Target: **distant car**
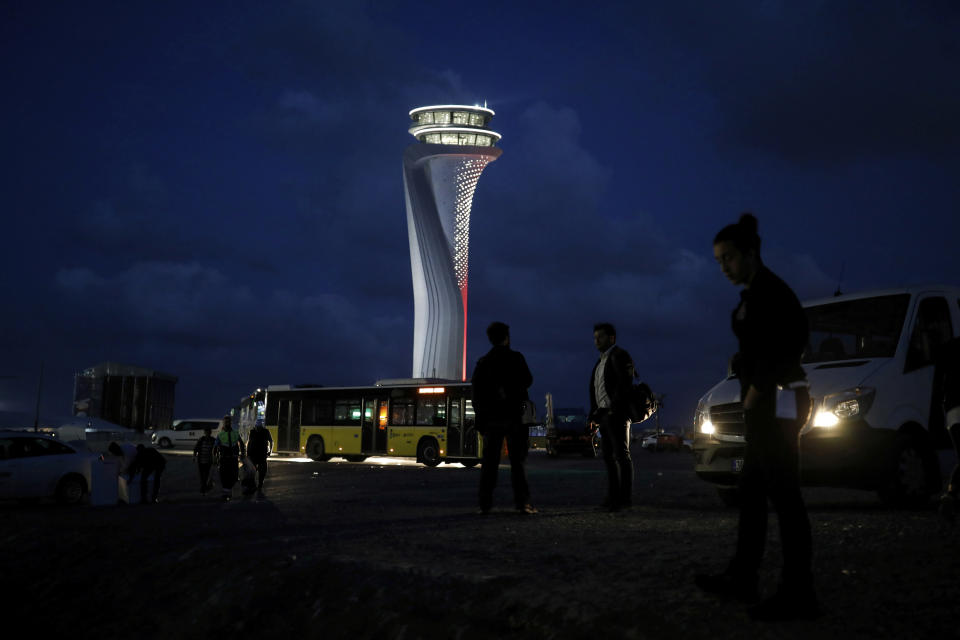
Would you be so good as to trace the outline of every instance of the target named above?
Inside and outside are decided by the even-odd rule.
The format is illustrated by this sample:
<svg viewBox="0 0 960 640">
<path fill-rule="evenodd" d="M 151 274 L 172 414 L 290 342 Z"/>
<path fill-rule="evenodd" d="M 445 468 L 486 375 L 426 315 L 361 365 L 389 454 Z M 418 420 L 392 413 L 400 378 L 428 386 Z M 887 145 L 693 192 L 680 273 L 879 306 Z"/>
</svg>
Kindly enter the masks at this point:
<svg viewBox="0 0 960 640">
<path fill-rule="evenodd" d="M 547 453 L 552 456 L 556 456 L 564 452 L 577 452 L 586 457 L 596 457 L 600 449 L 600 437 L 596 426 L 588 422 L 586 413 L 581 408 L 576 409 L 557 409 L 554 413 L 554 426 L 547 438 Z"/>
<path fill-rule="evenodd" d="M 183 419 L 174 421 L 171 429 L 155 431 L 151 437 L 151 442 L 162 448 L 171 448 L 176 446 L 185 447 L 193 447 L 198 439 L 204 435 L 204 428 L 209 427 L 214 438 L 220 429 L 220 419 Z"/>
<path fill-rule="evenodd" d="M 682 440 L 680 436 L 673 433 L 666 432 L 658 434 L 652 434 L 645 437 L 641 443 L 642 448 L 652 453 L 660 451 L 680 451 L 683 446 Z"/>
<path fill-rule="evenodd" d="M 53 497 L 62 504 L 78 504 L 90 491 L 93 464 L 101 464 L 99 454 L 75 447 L 46 434 L 26 431 L 0 431 L 0 499 L 25 499 Z"/>
</svg>

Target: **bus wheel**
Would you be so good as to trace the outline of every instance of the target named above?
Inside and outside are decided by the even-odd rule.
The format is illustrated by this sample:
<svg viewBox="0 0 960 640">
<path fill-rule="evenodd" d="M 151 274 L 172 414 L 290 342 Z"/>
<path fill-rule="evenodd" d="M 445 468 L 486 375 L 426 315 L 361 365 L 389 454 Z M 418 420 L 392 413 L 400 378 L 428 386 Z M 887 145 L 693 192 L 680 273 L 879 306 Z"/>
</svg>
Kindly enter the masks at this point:
<svg viewBox="0 0 960 640">
<path fill-rule="evenodd" d="M 880 499 L 886 504 L 891 506 L 913 508 L 923 505 L 938 487 L 933 486 L 939 482 L 939 463 L 933 450 L 916 437 L 901 435 L 896 439 L 890 453 L 889 474 L 885 484 L 878 492 Z"/>
<path fill-rule="evenodd" d="M 428 467 L 435 467 L 441 462 L 439 446 L 436 440 L 432 438 L 423 438 L 418 445 L 417 459 Z"/>
<path fill-rule="evenodd" d="M 350 462 L 362 462 L 368 457 L 364 455 L 345 455 L 345 459 Z"/>
<path fill-rule="evenodd" d="M 306 447 L 306 452 L 308 456 L 315 461 L 328 461 L 331 457 L 325 454 L 325 450 L 322 437 L 318 436 L 311 436 L 308 440 Z"/>
<path fill-rule="evenodd" d="M 465 467 L 470 468 L 474 467 L 480 463 L 480 459 L 473 458 L 469 459 L 460 459 L 461 464 Z"/>
</svg>

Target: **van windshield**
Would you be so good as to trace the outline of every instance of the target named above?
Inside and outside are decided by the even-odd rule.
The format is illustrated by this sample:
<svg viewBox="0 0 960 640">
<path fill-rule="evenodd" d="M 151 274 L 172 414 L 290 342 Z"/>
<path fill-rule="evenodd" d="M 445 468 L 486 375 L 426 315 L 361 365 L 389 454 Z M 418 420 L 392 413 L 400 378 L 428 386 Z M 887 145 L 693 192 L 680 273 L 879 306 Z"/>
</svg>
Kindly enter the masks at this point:
<svg viewBox="0 0 960 640">
<path fill-rule="evenodd" d="M 809 324 L 810 340 L 803 354 L 802 362 L 807 363 L 893 356 L 899 340 L 910 298 L 909 294 L 890 295 L 824 304 L 805 308 Z"/>
</svg>

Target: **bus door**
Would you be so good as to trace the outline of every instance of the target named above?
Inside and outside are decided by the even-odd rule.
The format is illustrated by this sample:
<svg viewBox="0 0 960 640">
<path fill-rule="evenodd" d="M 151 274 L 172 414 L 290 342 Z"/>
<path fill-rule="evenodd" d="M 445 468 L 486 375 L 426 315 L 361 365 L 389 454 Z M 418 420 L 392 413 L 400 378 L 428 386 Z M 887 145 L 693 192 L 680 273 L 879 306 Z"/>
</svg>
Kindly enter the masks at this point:
<svg viewBox="0 0 960 640">
<path fill-rule="evenodd" d="M 467 398 L 464 401 L 463 427 L 464 441 L 463 455 L 475 457 L 478 456 L 478 436 L 475 423 L 475 413 L 473 408 L 471 399 Z"/>
<path fill-rule="evenodd" d="M 388 398 L 365 397 L 364 401 L 361 443 L 362 453 L 387 453 L 387 445 Z"/>
<path fill-rule="evenodd" d="M 279 401 L 278 436 L 278 449 L 284 451 L 292 451 L 299 452 L 300 443 L 301 402 L 299 399 L 293 400 L 288 400 L 284 399 Z"/>
<path fill-rule="evenodd" d="M 462 422 L 461 418 L 462 414 L 461 406 L 462 402 L 461 398 L 451 395 L 449 402 L 448 420 L 447 427 L 447 453 L 448 457 L 457 457 L 463 454 Z"/>
<path fill-rule="evenodd" d="M 387 447 L 388 420 L 389 410 L 389 398 L 381 398 L 377 400 L 378 409 L 376 414 L 377 418 L 374 433 L 374 451 L 378 453 L 387 453 Z"/>
</svg>

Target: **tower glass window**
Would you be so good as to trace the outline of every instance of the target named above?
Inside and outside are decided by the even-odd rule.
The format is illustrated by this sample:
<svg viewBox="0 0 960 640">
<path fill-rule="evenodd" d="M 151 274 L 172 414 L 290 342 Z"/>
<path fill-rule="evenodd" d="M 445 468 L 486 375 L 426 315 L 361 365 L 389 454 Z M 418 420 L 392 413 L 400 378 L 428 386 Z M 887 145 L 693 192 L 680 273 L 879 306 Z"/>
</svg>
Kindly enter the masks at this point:
<svg viewBox="0 0 960 640">
<path fill-rule="evenodd" d="M 469 114 L 466 112 L 453 112 L 452 120 L 453 124 L 469 124 Z"/>
<path fill-rule="evenodd" d="M 446 111 L 439 111 L 434 113 L 434 122 L 437 124 L 450 124 L 451 120 L 451 116 L 450 112 Z"/>
</svg>

